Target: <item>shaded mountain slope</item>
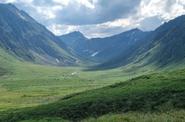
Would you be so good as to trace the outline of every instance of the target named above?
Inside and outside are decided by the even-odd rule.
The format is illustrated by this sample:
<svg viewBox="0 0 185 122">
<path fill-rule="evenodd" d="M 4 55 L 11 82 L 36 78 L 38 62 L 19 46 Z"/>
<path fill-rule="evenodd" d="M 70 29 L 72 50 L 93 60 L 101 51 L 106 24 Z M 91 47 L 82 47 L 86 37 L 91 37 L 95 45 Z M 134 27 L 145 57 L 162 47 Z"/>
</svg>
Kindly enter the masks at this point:
<svg viewBox="0 0 185 122">
<path fill-rule="evenodd" d="M 90 55 L 94 52 L 92 51 L 87 50 L 89 49 L 89 45 L 88 40 L 81 32 L 76 31 L 59 37 L 60 39 L 61 40 L 57 41 L 57 44 L 62 45 L 63 45 L 64 42 L 67 46 L 67 49 L 70 54 L 79 59 L 85 64 L 90 64 L 94 62 L 91 61 L 92 59 Z"/>
<path fill-rule="evenodd" d="M 75 59 L 68 54 L 65 49 L 67 49 L 66 48 L 65 44 L 60 45 L 60 47 L 58 46 L 56 42 L 57 42 L 58 38 L 55 36 L 43 26 L 37 22 L 27 14 L 25 12 L 18 9 L 13 5 L 11 4 L 0 4 L 0 47 L 1 47 L 19 59 L 36 63 L 44 64 L 63 65 L 75 64 Z"/>
<path fill-rule="evenodd" d="M 155 33 L 154 41 L 151 43 L 155 43 L 158 47 L 157 49 L 156 47 L 156 52 L 150 61 L 154 60 L 157 64 L 158 65 L 162 67 L 169 64 L 174 63 L 181 63 L 184 61 L 185 57 L 185 16 L 181 16 L 177 18 L 166 23 L 160 27 L 155 31 L 156 35 Z"/>
<path fill-rule="evenodd" d="M 86 57 L 86 60 L 90 60 L 99 64 L 90 68 L 91 69 L 108 69 L 123 66 L 132 65 L 137 67 L 141 67 L 151 65 L 158 67 L 158 68 L 167 67 L 171 65 L 182 64 L 184 65 L 185 57 L 185 40 L 184 42 L 185 36 L 185 16 L 180 16 L 170 21 L 165 23 L 155 30 L 150 32 L 144 32 L 138 29 L 135 29 L 118 34 L 110 37 L 102 38 L 98 38 L 88 39 L 83 36 L 80 32 L 74 32 L 60 37 L 67 46 L 71 48 L 73 54 L 78 54 L 79 58 Z"/>
<path fill-rule="evenodd" d="M 83 36 L 80 32 L 74 32 L 60 37 L 62 42 L 66 43 L 67 46 L 70 47 L 74 55 L 75 54 L 80 56 L 78 57 L 86 57 L 87 60 L 90 60 L 96 62 L 100 64 L 110 60 L 120 55 L 121 54 L 127 56 L 125 55 L 130 55 L 130 54 L 135 48 L 143 43 L 144 43 L 146 36 L 150 35 L 149 34 L 149 32 L 144 32 L 138 29 L 132 29 L 134 30 L 127 31 L 114 36 L 103 38 L 98 38 L 88 39 Z"/>
<path fill-rule="evenodd" d="M 104 69 L 122 66 L 130 65 L 137 65 L 138 67 L 142 67 L 148 65 L 153 65 L 159 68 L 164 68 L 172 65 L 176 65 L 180 64 L 184 65 L 185 57 L 185 30 L 184 32 L 185 26 L 185 16 L 181 16 L 177 18 L 166 23 L 165 23 L 158 28 L 154 31 L 149 34 L 150 35 L 145 38 L 146 41 L 139 46 L 135 48 L 135 50 L 131 53 L 125 57 L 125 54 L 123 53 L 116 57 L 110 60 L 95 67 L 93 68 L 98 69 Z"/>
</svg>

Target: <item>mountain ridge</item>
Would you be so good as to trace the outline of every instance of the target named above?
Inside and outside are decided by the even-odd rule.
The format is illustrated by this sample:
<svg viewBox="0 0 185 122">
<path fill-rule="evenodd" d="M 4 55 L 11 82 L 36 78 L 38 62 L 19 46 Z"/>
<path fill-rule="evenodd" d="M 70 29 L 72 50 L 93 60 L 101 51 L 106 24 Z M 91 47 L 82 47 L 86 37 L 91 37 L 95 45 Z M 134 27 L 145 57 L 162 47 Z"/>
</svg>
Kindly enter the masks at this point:
<svg viewBox="0 0 185 122">
<path fill-rule="evenodd" d="M 93 38 L 88 40 L 89 45 L 90 45 L 89 49 L 91 50 L 91 53 L 87 55 L 88 59 L 94 60 L 100 63 L 99 64 L 90 68 L 97 69 L 106 69 L 129 65 L 134 65 L 138 67 L 142 67 L 148 65 L 154 65 L 159 68 L 167 67 L 168 66 L 173 64 L 182 63 L 185 59 L 185 41 L 183 41 L 185 37 L 185 30 L 184 32 L 185 24 L 185 14 L 174 19 L 167 22 L 166 22 L 153 31 L 143 32 L 143 31 L 136 28 L 119 34 L 108 37 L 102 38 Z M 136 42 L 134 40 L 138 38 L 139 38 Z M 77 48 L 76 51 L 80 51 Z M 131 35 L 134 33 L 136 35 Z M 82 49 L 85 50 L 89 50 L 87 49 Z M 90 59 L 93 58 L 95 59 Z"/>
<path fill-rule="evenodd" d="M 141 30 L 137 28 L 114 35 L 109 37 L 101 38 L 92 38 L 90 39 L 84 36 L 81 32 L 77 31 L 57 37 L 43 26 L 36 21 L 25 12 L 16 8 L 13 4 L 0 4 L 0 12 L 2 13 L 0 16 L 0 47 L 16 57 L 18 59 L 23 61 L 27 61 L 40 64 L 59 65 L 63 66 L 72 65 L 77 65 L 80 61 L 82 65 L 86 64 L 95 68 L 96 69 L 106 69 L 120 67 L 130 65 L 137 65 L 137 67 L 140 67 L 148 65 L 154 65 L 157 67 L 165 67 L 172 64 L 182 63 L 185 59 L 185 49 L 184 51 L 185 44 L 184 40 L 185 36 L 185 30 L 184 32 L 185 24 L 185 15 L 180 16 L 163 24 L 155 30 L 146 32 Z"/>
<path fill-rule="evenodd" d="M 69 36 L 72 34 L 70 32 L 68 35 L 60 36 L 61 41 L 65 42 L 70 41 L 65 38 L 65 37 L 72 38 L 73 41 L 75 38 L 75 45 L 66 43 L 69 47 L 73 49 L 73 53 L 78 54 L 83 57 L 87 57 L 87 60 L 90 60 L 100 64 L 112 59 L 117 56 L 120 55 L 120 52 L 129 52 L 128 49 L 129 46 L 133 47 L 134 45 L 132 44 L 136 43 L 141 42 L 143 41 L 141 40 L 151 32 L 144 32 L 136 28 L 134 29 L 114 35 L 114 36 L 102 38 L 93 38 L 89 39 L 85 38 L 86 39 L 81 38 L 79 41 L 78 38 L 73 37 Z M 79 46 L 75 46 L 78 45 L 79 43 Z"/>
<path fill-rule="evenodd" d="M 71 65 L 75 64 L 76 59 L 70 55 L 68 53 L 66 50 L 67 48 L 65 44 L 63 43 L 59 46 L 57 43 L 58 38 L 48 30 L 47 31 L 46 27 L 40 24 L 31 17 L 25 12 L 16 8 L 13 4 L 0 4 L 0 12 L 2 13 L 0 16 L 0 34 L 1 32 L 0 41 L 0 47 L 4 49 L 8 52 L 16 57 L 17 59 L 41 64 L 60 65 Z"/>
</svg>

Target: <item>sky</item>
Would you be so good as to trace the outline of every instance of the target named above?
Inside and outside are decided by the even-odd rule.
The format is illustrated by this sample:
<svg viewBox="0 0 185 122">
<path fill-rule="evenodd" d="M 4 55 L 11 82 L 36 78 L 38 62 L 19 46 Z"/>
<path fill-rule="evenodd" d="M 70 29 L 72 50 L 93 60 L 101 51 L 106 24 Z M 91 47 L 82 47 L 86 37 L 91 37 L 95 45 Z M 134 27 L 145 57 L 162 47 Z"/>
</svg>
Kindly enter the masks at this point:
<svg viewBox="0 0 185 122">
<path fill-rule="evenodd" d="M 57 35 L 61 35 L 69 33 L 75 31 L 80 31 L 86 36 L 90 38 L 99 37 L 104 37 L 114 35 L 134 28 L 138 28 L 142 30 L 147 31 L 154 30 L 163 23 L 172 19 L 178 16 L 185 14 L 185 0 L 0 0 L 0 3 L 12 3 L 22 10 L 26 12 L 36 20 L 40 23 L 46 26 L 52 32 Z"/>
</svg>

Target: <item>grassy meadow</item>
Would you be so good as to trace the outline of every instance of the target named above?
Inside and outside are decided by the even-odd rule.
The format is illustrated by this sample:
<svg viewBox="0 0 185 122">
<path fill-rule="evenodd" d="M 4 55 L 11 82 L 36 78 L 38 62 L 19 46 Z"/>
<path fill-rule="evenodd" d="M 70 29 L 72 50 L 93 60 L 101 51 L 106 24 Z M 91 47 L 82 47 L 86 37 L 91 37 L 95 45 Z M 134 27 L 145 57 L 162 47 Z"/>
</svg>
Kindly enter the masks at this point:
<svg viewBox="0 0 185 122">
<path fill-rule="evenodd" d="M 174 111 L 163 112 L 149 113 L 135 112 L 131 112 L 123 114 L 109 114 L 102 116 L 98 118 L 89 118 L 81 121 L 84 122 L 184 122 L 185 120 L 185 111 L 183 110 L 172 110 Z M 68 122 L 70 121 L 59 118 L 51 118 L 47 117 L 49 118 L 37 119 L 21 121 L 22 122 Z"/>
<path fill-rule="evenodd" d="M 9 55 L 2 50 L 1 49 L 0 58 L 0 97 L 1 95 L 0 102 L 0 111 L 14 108 L 18 108 L 36 106 L 41 104 L 45 104 L 53 102 L 58 100 L 67 95 L 75 93 L 93 89 L 102 87 L 116 83 L 124 81 L 132 77 L 140 75 L 136 73 L 126 73 L 122 68 L 112 70 L 102 71 L 84 71 L 84 69 L 79 67 L 58 67 L 43 65 L 39 65 L 33 64 L 26 62 L 22 62 L 17 60 L 13 57 Z"/>
<path fill-rule="evenodd" d="M 124 121 L 133 122 L 137 121 L 156 122 L 159 120 L 173 122 L 180 122 L 185 120 L 184 116 L 185 102 L 185 69 L 170 71 L 161 71 L 155 74 L 149 67 L 145 67 L 132 71 L 133 66 L 129 66 L 125 68 L 120 68 L 101 71 L 87 71 L 80 67 L 58 67 L 33 64 L 16 60 L 11 56 L 2 51 L 0 58 L 0 97 L 0 121 L 5 122 L 59 122 L 72 121 L 95 122 L 101 122 Z"/>
<path fill-rule="evenodd" d="M 131 114 L 126 114 L 129 112 L 133 113 L 133 117 L 135 114 L 141 115 L 141 119 L 144 114 L 142 113 L 152 113 L 151 116 L 155 116 L 156 119 L 161 117 L 154 114 L 162 111 L 162 115 L 169 111 L 177 110 L 177 114 L 179 111 L 183 113 L 181 110 L 185 109 L 185 76 L 185 70 L 177 70 L 177 71 L 161 73 L 155 73 L 147 75 L 140 76 L 126 81 L 121 83 L 117 83 L 113 85 L 102 87 L 104 88 L 98 88 L 98 87 L 94 90 L 90 90 L 79 93 L 68 95 L 60 99 L 55 102 L 43 105 L 32 107 L 13 110 L 9 110 L 1 113 L 0 119 L 9 122 L 13 122 L 25 120 L 29 121 L 33 121 L 39 119 L 44 120 L 51 119 L 52 121 L 56 120 L 61 119 L 72 121 L 84 121 L 82 120 L 92 121 L 92 119 L 87 119 L 88 118 L 98 118 L 106 114 L 113 113 L 124 113 L 128 116 L 131 116 Z M 146 117 L 142 119 L 147 119 Z M 112 117 L 114 118 L 114 114 Z"/>
<path fill-rule="evenodd" d="M 173 110 L 175 111 L 162 112 L 148 113 L 136 112 L 138 113 L 134 112 L 130 112 L 125 114 L 108 114 L 98 118 L 90 118 L 82 121 L 85 122 L 184 122 L 185 120 L 185 111 L 183 110 L 175 110 L 177 111 Z M 50 120 L 44 120 L 46 122 Z M 37 121 L 32 121 L 35 122 Z M 56 120 L 55 122 L 57 122 Z"/>
</svg>

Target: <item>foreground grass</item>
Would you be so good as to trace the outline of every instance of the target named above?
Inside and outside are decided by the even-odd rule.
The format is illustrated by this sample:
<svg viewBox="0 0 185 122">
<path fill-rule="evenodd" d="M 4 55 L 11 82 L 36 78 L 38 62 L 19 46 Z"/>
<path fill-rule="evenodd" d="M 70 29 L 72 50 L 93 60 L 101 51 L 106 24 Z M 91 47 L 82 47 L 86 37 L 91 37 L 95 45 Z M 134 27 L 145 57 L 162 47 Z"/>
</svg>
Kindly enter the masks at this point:
<svg viewBox="0 0 185 122">
<path fill-rule="evenodd" d="M 102 116 L 98 118 L 90 118 L 80 121 L 83 122 L 184 122 L 185 120 L 185 110 L 174 110 L 172 111 L 162 112 L 148 113 L 136 112 L 132 112 L 121 114 L 109 114 Z M 21 121 L 22 122 L 69 122 L 69 121 L 59 118 L 44 118 L 42 119 L 29 120 Z"/>
<path fill-rule="evenodd" d="M 84 122 L 184 122 L 185 120 L 185 111 L 183 110 L 177 110 L 175 111 L 162 112 L 152 113 L 136 113 L 136 112 L 134 113 L 132 112 L 124 114 L 111 114 L 105 115 L 101 117 L 97 118 L 91 118 L 81 121 Z"/>
<path fill-rule="evenodd" d="M 67 120 L 65 120 L 61 118 L 50 118 L 46 117 L 48 118 L 36 119 L 31 120 L 19 121 L 22 122 L 70 122 Z"/>
<path fill-rule="evenodd" d="M 6 122 L 12 121 L 14 122 L 22 120 L 26 120 L 51 117 L 60 117 L 66 120 L 71 120 L 75 121 L 80 120 L 91 117 L 98 117 L 109 113 L 113 113 L 122 112 L 124 113 L 132 111 L 139 112 L 146 112 L 144 113 L 150 112 L 167 111 L 175 109 L 185 109 L 185 70 L 180 70 L 176 71 L 157 74 L 146 75 L 135 78 L 126 82 L 120 83 L 106 87 L 94 90 L 87 91 L 82 93 L 75 94 L 67 96 L 60 100 L 56 102 L 49 104 L 36 107 L 20 109 L 12 111 L 12 110 L 5 112 L 0 118 L 1 121 L 8 121 Z"/>
</svg>

